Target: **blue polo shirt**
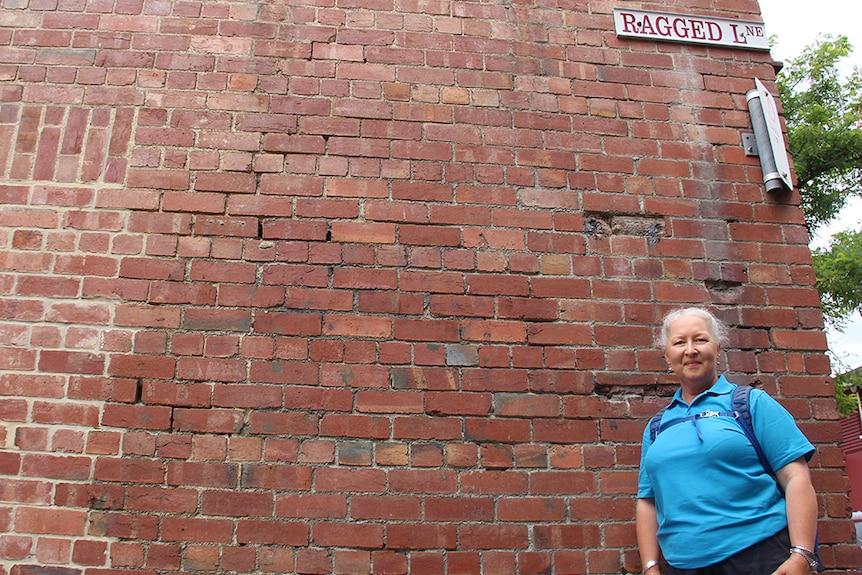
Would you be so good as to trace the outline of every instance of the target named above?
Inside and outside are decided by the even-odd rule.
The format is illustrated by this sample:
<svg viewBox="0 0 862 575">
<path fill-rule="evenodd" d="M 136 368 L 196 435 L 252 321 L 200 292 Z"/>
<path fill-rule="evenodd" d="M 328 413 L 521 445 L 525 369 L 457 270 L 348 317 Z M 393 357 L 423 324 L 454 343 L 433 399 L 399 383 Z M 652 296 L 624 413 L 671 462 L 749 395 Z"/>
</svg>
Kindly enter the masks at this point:
<svg viewBox="0 0 862 575">
<path fill-rule="evenodd" d="M 649 426 L 644 430 L 637 497 L 654 499 L 657 509 L 659 543 L 666 561 L 680 569 L 693 569 L 711 565 L 771 536 L 787 526 L 785 500 L 774 479 L 763 469 L 752 446 L 733 417 L 703 417 L 668 427 L 651 442 Z M 777 470 L 802 456 L 810 459 L 815 449 L 799 429 L 791 415 L 774 399 L 762 390 L 753 389 L 750 396 L 750 408 L 755 435 L 773 469 Z M 709 411 L 730 411 L 733 390 L 737 387 L 721 376 L 711 388 L 701 394 L 689 405 L 682 398 L 681 389 L 677 391 L 662 418 L 664 422 Z"/>
</svg>

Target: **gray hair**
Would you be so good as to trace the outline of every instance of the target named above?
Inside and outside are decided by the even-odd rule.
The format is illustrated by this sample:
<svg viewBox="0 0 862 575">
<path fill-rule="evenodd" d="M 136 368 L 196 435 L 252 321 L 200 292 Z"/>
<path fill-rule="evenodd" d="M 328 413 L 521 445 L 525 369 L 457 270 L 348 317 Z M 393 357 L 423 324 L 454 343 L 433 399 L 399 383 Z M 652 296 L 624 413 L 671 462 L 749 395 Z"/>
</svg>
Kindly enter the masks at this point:
<svg viewBox="0 0 862 575">
<path fill-rule="evenodd" d="M 660 348 L 664 349 L 668 343 L 670 327 L 674 321 L 685 315 L 694 315 L 704 320 L 712 337 L 724 348 L 728 342 L 728 330 L 727 326 L 710 312 L 704 308 L 690 307 L 673 310 L 666 314 L 663 320 L 658 344 Z"/>
</svg>

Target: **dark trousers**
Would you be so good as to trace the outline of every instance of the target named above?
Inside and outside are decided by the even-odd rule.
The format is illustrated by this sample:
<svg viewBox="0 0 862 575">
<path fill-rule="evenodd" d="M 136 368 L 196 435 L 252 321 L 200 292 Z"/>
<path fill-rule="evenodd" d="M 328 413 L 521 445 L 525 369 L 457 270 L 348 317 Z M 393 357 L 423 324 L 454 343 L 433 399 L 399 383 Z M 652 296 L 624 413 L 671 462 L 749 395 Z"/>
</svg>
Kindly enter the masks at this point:
<svg viewBox="0 0 862 575">
<path fill-rule="evenodd" d="M 769 538 L 753 545 L 720 562 L 709 566 L 695 569 L 677 569 L 670 565 L 667 566 L 667 574 L 672 575 L 769 575 L 789 557 L 790 540 L 788 530 L 785 528 Z"/>
</svg>

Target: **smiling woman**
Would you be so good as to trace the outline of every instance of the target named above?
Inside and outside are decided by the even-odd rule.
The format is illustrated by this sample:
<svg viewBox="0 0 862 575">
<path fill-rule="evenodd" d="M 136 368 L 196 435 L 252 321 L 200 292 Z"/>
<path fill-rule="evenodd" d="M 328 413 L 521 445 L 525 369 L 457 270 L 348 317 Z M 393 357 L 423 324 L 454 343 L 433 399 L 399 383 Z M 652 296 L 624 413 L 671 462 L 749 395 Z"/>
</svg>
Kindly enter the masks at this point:
<svg viewBox="0 0 862 575">
<path fill-rule="evenodd" d="M 659 573 L 660 556 L 665 559 L 669 575 L 735 575 L 739 573 L 781 573 L 785 575 L 801 575 L 817 567 L 815 552 L 817 502 L 807 463 L 815 451 L 787 411 L 763 390 L 737 387 L 718 372 L 719 355 L 726 340 L 724 324 L 703 308 L 687 308 L 669 312 L 663 321 L 660 340 L 667 362 L 681 384 L 670 403 L 644 430 L 638 483 L 637 520 L 637 540 L 645 575 Z M 745 409 L 737 402 L 738 391 L 748 393 L 747 411 L 752 429 L 739 423 Z"/>
</svg>

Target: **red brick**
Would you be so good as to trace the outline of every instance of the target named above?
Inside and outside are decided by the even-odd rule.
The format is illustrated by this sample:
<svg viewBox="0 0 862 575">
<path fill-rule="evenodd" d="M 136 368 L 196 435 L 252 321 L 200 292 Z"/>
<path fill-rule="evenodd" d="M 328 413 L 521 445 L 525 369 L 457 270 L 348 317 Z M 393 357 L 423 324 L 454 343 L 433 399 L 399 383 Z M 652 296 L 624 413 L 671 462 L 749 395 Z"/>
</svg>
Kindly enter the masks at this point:
<svg viewBox="0 0 862 575">
<path fill-rule="evenodd" d="M 369 243 L 395 243 L 396 230 L 393 224 L 354 222 L 333 222 L 331 228 L 333 241 Z"/>
<path fill-rule="evenodd" d="M 377 270 L 356 268 L 338 267 L 333 272 L 333 287 L 344 289 L 388 289 L 393 290 L 397 288 L 397 274 L 392 270 Z"/>
<path fill-rule="evenodd" d="M 139 483 L 160 483 L 164 477 L 164 468 L 160 462 L 153 460 L 122 458 L 100 458 L 96 462 L 94 473 L 95 478 L 102 481 L 109 481 Z"/>
<path fill-rule="evenodd" d="M 15 523 L 17 531 L 23 533 L 31 533 L 49 535 L 60 535 L 80 537 L 84 535 L 87 522 L 87 515 L 86 511 L 68 509 L 20 507 L 15 512 Z"/>
<path fill-rule="evenodd" d="M 102 420 L 103 425 L 131 429 L 166 430 L 170 428 L 172 414 L 170 408 L 166 407 L 116 404 L 107 404 L 104 409 Z"/>
<path fill-rule="evenodd" d="M 173 426 L 176 431 L 207 433 L 237 433 L 243 424 L 243 417 L 240 411 L 229 409 L 182 409 L 178 408 L 174 410 Z"/>
<path fill-rule="evenodd" d="M 561 404 L 558 397 L 547 395 L 533 395 L 525 396 L 521 394 L 496 394 L 494 402 L 494 413 L 498 416 L 531 417 L 558 417 L 561 413 Z"/>
<path fill-rule="evenodd" d="M 430 548 L 451 549 L 457 549 L 457 531 L 455 525 L 432 525 L 420 523 L 391 523 L 387 529 L 386 547 L 392 549 L 426 549 Z"/>
<path fill-rule="evenodd" d="M 169 378 L 174 374 L 174 360 L 168 357 L 116 355 L 111 357 L 108 370 L 113 376 Z"/>
<path fill-rule="evenodd" d="M 326 547 L 348 547 L 364 549 L 378 549 L 383 547 L 384 530 L 382 525 L 367 523 L 357 523 L 317 522 L 312 527 L 312 534 L 311 539 L 315 544 Z"/>
<path fill-rule="evenodd" d="M 201 499 L 201 513 L 205 515 L 243 517 L 268 516 L 272 515 L 273 507 L 273 498 L 271 493 L 238 492 L 230 491 L 214 491 L 210 490 L 203 493 Z"/>
<path fill-rule="evenodd" d="M 351 315 L 340 315 L 330 314 L 323 317 L 323 335 L 335 336 L 363 337 L 376 338 L 387 338 L 392 334 L 391 319 L 383 317 Z"/>
<path fill-rule="evenodd" d="M 260 488 L 282 490 L 306 490 L 311 487 L 312 471 L 310 467 L 300 467 L 281 465 L 256 465 L 248 464 L 243 469 L 243 475 L 241 479 L 241 485 L 246 488 Z M 264 515 L 271 515 L 271 513 L 264 513 Z"/>
<path fill-rule="evenodd" d="M 340 494 L 316 494 L 312 493 L 298 494 L 278 494 L 276 500 L 275 515 L 279 517 L 296 518 L 345 518 L 347 513 L 347 500 L 345 496 Z"/>
<path fill-rule="evenodd" d="M 263 361 L 259 362 L 252 362 L 249 377 L 252 382 L 290 384 L 305 385 L 318 385 L 318 366 L 311 363 L 283 361 Z"/>
<path fill-rule="evenodd" d="M 494 420 L 468 419 L 465 423 L 465 438 L 475 441 L 492 441 L 508 443 L 525 441 L 530 435 L 530 423 L 526 420 Z"/>
<path fill-rule="evenodd" d="M 184 357 L 179 359 L 177 366 L 177 376 L 182 379 L 205 381 L 228 382 L 239 382 L 245 379 L 247 370 L 245 361 L 225 359 Z"/>
<path fill-rule="evenodd" d="M 600 536 L 598 525 L 593 524 L 571 525 L 547 525 L 537 526 L 535 533 L 536 547 L 540 549 L 553 549 L 588 548 L 597 545 Z"/>
<path fill-rule="evenodd" d="M 401 417 L 394 420 L 393 429 L 393 437 L 397 439 L 405 439 L 446 440 L 459 439 L 461 435 L 461 428 L 460 421 L 456 419 L 443 419 L 439 417 L 429 418 Z M 440 409 L 429 404 L 428 412 L 439 413 Z"/>
<path fill-rule="evenodd" d="M 242 407 L 255 408 L 280 407 L 282 403 L 282 390 L 273 386 L 247 385 L 218 385 L 213 387 L 213 405 L 217 407 Z"/>
<path fill-rule="evenodd" d="M 237 526 L 237 541 L 241 544 L 276 545 L 281 546 L 295 546 L 299 547 L 307 545 L 309 541 L 308 533 L 310 528 L 306 523 L 268 520 L 240 520 Z"/>
<path fill-rule="evenodd" d="M 421 313 L 423 305 L 423 298 L 421 294 L 409 294 L 386 292 L 361 292 L 359 295 L 359 311 L 371 313 L 384 313 L 414 315 Z"/>
<path fill-rule="evenodd" d="M 320 435 L 325 436 L 333 436 L 363 438 L 383 438 L 389 436 L 389 422 L 387 418 L 371 416 L 330 414 L 323 417 L 320 426 Z"/>
<path fill-rule="evenodd" d="M 458 341 L 458 326 L 457 322 L 444 320 L 429 320 L 397 319 L 394 320 L 394 336 L 398 339 L 402 339 L 410 341 L 448 341 L 453 342 Z"/>
<path fill-rule="evenodd" d="M 197 492 L 193 489 L 129 486 L 127 493 L 127 508 L 136 511 L 153 512 L 190 513 L 197 508 Z"/>
<path fill-rule="evenodd" d="M 383 493 L 386 489 L 386 475 L 384 471 L 379 469 L 360 469 L 356 468 L 350 469 L 321 468 L 316 471 L 315 484 L 318 492 L 333 492 L 337 493 L 350 492 Z"/>
<path fill-rule="evenodd" d="M 526 525 L 464 525 L 459 530 L 461 549 L 523 549 L 529 545 Z"/>
<path fill-rule="evenodd" d="M 238 470 L 236 465 L 231 464 L 173 461 L 167 465 L 167 481 L 169 485 L 184 486 L 201 486 L 219 488 L 235 488 L 238 484 Z"/>
<path fill-rule="evenodd" d="M 31 416 L 34 423 L 57 424 L 95 426 L 98 420 L 98 408 L 92 405 L 67 403 L 45 402 L 37 401 L 33 403 Z"/>
<path fill-rule="evenodd" d="M 162 540 L 169 541 L 200 542 L 229 543 L 232 538 L 233 525 L 231 521 L 227 520 L 198 518 L 166 517 L 162 523 L 161 534 Z"/>
</svg>

